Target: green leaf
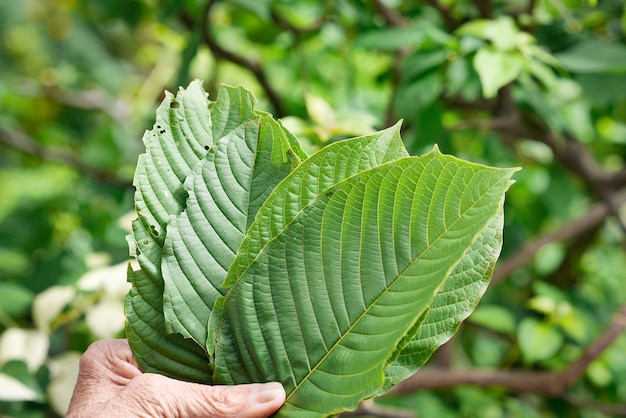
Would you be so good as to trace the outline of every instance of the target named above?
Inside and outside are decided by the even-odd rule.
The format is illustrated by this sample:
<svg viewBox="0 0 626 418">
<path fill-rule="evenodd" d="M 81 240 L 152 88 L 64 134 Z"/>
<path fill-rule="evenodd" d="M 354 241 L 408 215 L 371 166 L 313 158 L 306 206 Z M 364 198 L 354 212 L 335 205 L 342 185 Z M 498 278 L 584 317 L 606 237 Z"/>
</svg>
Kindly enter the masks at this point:
<svg viewBox="0 0 626 418">
<path fill-rule="evenodd" d="M 431 71 L 416 79 L 408 81 L 398 92 L 395 99 L 395 107 L 399 115 L 409 118 L 413 118 L 415 114 L 433 104 L 438 98 L 443 86 L 441 74 L 437 71 Z"/>
<path fill-rule="evenodd" d="M 494 97 L 500 88 L 515 80 L 522 70 L 524 61 L 521 55 L 513 52 L 503 52 L 488 46 L 479 49 L 474 58 L 474 67 L 479 75 L 485 99 Z"/>
<path fill-rule="evenodd" d="M 547 323 L 531 318 L 527 318 L 521 321 L 518 331 L 518 339 L 521 353 L 526 363 L 532 364 L 538 361 L 545 360 L 553 356 L 561 347 L 564 341 L 562 334 L 553 326 Z"/>
<path fill-rule="evenodd" d="M 610 43 L 599 40 L 588 40 L 582 42 L 560 54 L 556 54 L 556 58 L 561 62 L 564 68 L 572 72 L 584 74 L 589 73 L 622 73 L 626 72 L 626 46 L 615 43 Z"/>
<path fill-rule="evenodd" d="M 470 322 L 485 327 L 494 331 L 513 336 L 515 335 L 516 327 L 515 318 L 509 310 L 501 306 L 495 305 L 480 305 L 468 320 Z"/>
<path fill-rule="evenodd" d="M 140 364 L 145 371 L 153 371 L 187 380 L 207 382 L 211 381 L 208 371 L 208 356 L 192 342 L 170 333 L 166 328 L 163 307 L 164 282 L 161 269 L 167 224 L 185 209 L 188 193 L 184 186 L 187 180 L 217 141 L 232 134 L 251 119 L 259 119 L 261 115 L 254 112 L 255 97 L 243 88 L 221 87 L 214 103 L 209 102 L 200 82 L 194 80 L 186 90 L 182 88 L 174 98 L 169 92 L 157 110 L 157 118 L 154 128 L 145 134 L 146 153 L 140 156 L 134 182 L 136 189 L 135 200 L 138 219 L 133 222 L 133 234 L 128 239 L 131 254 L 137 258 L 141 270 L 129 271 L 128 278 L 133 286 L 126 299 L 127 333 L 129 342 Z M 295 140 L 290 134 L 288 138 L 292 149 L 296 149 Z M 297 149 L 294 154 L 301 156 L 303 151 Z M 187 350 L 191 353 L 188 359 L 184 354 Z"/>
<path fill-rule="evenodd" d="M 232 0 L 232 4 L 233 3 L 242 8 L 252 13 L 261 19 L 266 22 L 270 20 L 269 19 L 271 14 L 271 6 L 272 0 Z"/>
<path fill-rule="evenodd" d="M 406 28 L 390 28 L 374 30 L 365 33 L 359 36 L 355 42 L 355 46 L 359 47 L 384 50 L 394 50 L 403 48 L 408 46 L 417 47 L 421 45 L 426 40 L 426 36 L 422 29 L 415 27 L 410 27 Z"/>
<path fill-rule="evenodd" d="M 2 372 L 0 372 L 0 402 L 34 401 L 41 400 L 37 391 L 31 388 L 17 379 Z"/>
<path fill-rule="evenodd" d="M 165 283 L 164 298 L 164 311 L 168 333 L 177 332 L 204 347 L 207 340 L 207 324 L 215 299 L 222 294 L 221 284 L 249 225 L 252 221 L 258 209 L 272 190 L 292 169 L 300 163 L 300 159 L 283 127 L 267 115 L 260 118 L 256 116 L 240 125 L 218 141 L 185 184 L 185 188 L 189 194 L 186 210 L 168 224 L 162 268 Z"/>
<path fill-rule="evenodd" d="M 35 399 L 24 399 L 27 400 L 36 400 L 41 402 L 45 397 L 44 393 L 39 382 L 38 382 L 34 373 L 28 369 L 28 365 L 24 362 L 20 360 L 10 360 L 3 364 L 0 370 L 0 375 L 4 375 L 15 380 L 23 385 L 31 391 L 35 395 Z M 14 384 L 9 387 L 10 388 L 9 392 L 15 391 L 16 393 L 20 388 L 20 386 Z M 24 394 L 28 393 L 26 390 Z"/>
<path fill-rule="evenodd" d="M 125 299 L 126 321 L 126 332 L 128 340 L 138 362 L 145 372 L 155 372 L 192 381 L 211 382 L 211 377 L 208 370 L 208 358 L 190 342 L 183 340 L 180 336 L 167 334 L 164 326 L 163 307 L 163 280 L 161 276 L 162 247 L 165 237 L 165 229 L 170 216 L 180 213 L 184 207 L 186 196 L 183 186 L 184 181 L 207 151 L 205 147 L 213 146 L 211 118 L 207 111 L 209 102 L 200 82 L 195 80 L 187 89 L 180 89 L 176 97 L 168 93 L 157 110 L 157 117 L 153 129 L 145 133 L 143 139 L 147 151 L 139 157 L 134 180 L 135 191 L 135 206 L 139 217 L 133 223 L 133 234 L 127 237 L 131 255 L 137 258 L 141 270 L 134 271 L 129 267 L 128 280 L 133 286 Z"/>
<path fill-rule="evenodd" d="M 20 284 L 8 283 L 0 283 L 0 319 L 4 313 L 14 319 L 17 318 L 26 313 L 34 299 L 34 294 L 28 289 Z"/>
<path fill-rule="evenodd" d="M 509 16 L 501 16 L 494 20 L 482 19 L 473 20 L 459 28 L 456 32 L 459 36 L 465 36 L 469 35 L 489 40 L 497 50 L 504 51 L 512 50 L 516 48 L 518 40 L 518 35 L 520 32 L 516 25 L 514 20 Z"/>
<path fill-rule="evenodd" d="M 133 286 L 125 299 L 125 310 L 127 318 L 126 329 L 126 335 L 135 357 L 144 372 L 157 373 L 175 378 L 193 382 L 212 383 L 212 377 L 208 358 L 203 350 L 190 340 L 186 340 L 179 334 L 168 334 L 165 329 L 163 311 L 162 283 L 155 283 L 150 280 L 147 274 L 140 270 L 134 271 L 129 267 L 128 278 Z"/>
<path fill-rule="evenodd" d="M 393 385 L 413 374 L 424 364 L 436 349 L 447 341 L 453 336 L 461 322 L 467 318 L 474 310 L 480 299 L 486 290 L 501 249 L 502 241 L 503 213 L 501 210 L 480 233 L 460 262 L 456 265 L 443 286 L 430 305 L 429 311 L 415 335 L 399 353 L 397 359 L 387 366 L 385 371 L 387 380 L 385 389 L 389 389 Z"/>
<path fill-rule="evenodd" d="M 186 195 L 183 189 L 183 184 L 188 175 L 207 151 L 206 147 L 211 147 L 214 141 L 210 127 L 211 119 L 207 113 L 208 99 L 199 82 L 191 82 L 187 89 L 181 89 L 176 97 L 167 91 L 164 100 L 157 110 L 157 117 L 153 129 L 145 133 L 143 139 L 147 151 L 139 157 L 133 185 L 136 187 L 135 204 L 138 215 L 145 228 L 160 246 L 164 241 L 165 227 L 171 215 L 180 213 L 184 207 Z"/>
<path fill-rule="evenodd" d="M 285 179 L 259 211 L 276 214 L 264 223 L 257 216 L 258 232 L 264 243 L 249 255 L 243 245 L 231 271 L 242 271 L 237 281 L 226 279 L 232 287 L 216 306 L 211 323 L 221 325 L 210 346 L 215 350 L 215 382 L 235 383 L 276 380 L 282 382 L 287 392 L 287 401 L 276 416 L 319 416 L 353 408 L 362 400 L 378 393 L 384 385 L 384 368 L 400 343 L 414 328 L 451 272 L 469 250 L 477 237 L 501 210 L 504 193 L 514 170 L 493 169 L 461 161 L 434 151 L 422 157 L 401 158 L 346 176 L 332 169 L 339 159 L 324 159 L 325 149 L 314 155 L 321 160 L 320 173 L 332 172 L 328 187 L 303 189 L 300 178 L 314 175 L 304 163 Z M 286 205 L 287 200 L 296 201 L 305 194 L 302 204 Z M 282 212 L 291 212 L 287 222 L 283 219 Z"/>
<path fill-rule="evenodd" d="M 427 45 L 441 45 L 450 46 L 454 44 L 455 38 L 437 27 L 437 26 L 426 20 L 421 20 L 413 26 L 379 29 L 368 31 L 360 35 L 355 42 L 355 47 L 360 47 L 387 51 L 401 49 L 407 47 L 417 48 Z"/>
</svg>

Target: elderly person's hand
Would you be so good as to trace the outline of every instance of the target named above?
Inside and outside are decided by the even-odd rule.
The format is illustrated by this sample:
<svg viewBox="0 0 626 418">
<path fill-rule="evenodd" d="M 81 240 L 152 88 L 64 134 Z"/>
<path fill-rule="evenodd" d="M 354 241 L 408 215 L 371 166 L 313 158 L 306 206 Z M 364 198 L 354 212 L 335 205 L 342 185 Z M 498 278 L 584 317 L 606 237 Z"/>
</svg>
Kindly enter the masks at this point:
<svg viewBox="0 0 626 418">
<path fill-rule="evenodd" d="M 160 375 L 141 372 L 126 340 L 102 340 L 91 345 L 81 359 L 78 379 L 66 418 L 165 417 L 179 418 L 186 417 L 267 417 L 279 409 L 286 399 L 283 387 L 278 383 L 253 384 L 233 386 L 211 386 L 179 381 Z"/>
</svg>

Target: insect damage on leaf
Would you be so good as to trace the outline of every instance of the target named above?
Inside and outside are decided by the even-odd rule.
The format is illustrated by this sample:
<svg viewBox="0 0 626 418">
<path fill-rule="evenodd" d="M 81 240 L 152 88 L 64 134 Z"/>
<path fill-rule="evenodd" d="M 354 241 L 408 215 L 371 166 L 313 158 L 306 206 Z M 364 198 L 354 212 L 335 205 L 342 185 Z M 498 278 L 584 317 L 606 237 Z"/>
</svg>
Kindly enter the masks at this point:
<svg viewBox="0 0 626 418">
<path fill-rule="evenodd" d="M 394 384 L 417 370 L 440 344 L 446 341 L 475 307 L 486 288 L 501 247 L 504 196 L 516 169 L 498 169 L 468 162 L 434 151 L 419 157 L 408 156 L 400 137 L 400 124 L 370 135 L 338 141 L 307 157 L 295 136 L 269 114 L 255 109 L 256 99 L 245 89 L 222 86 L 215 100 L 211 102 L 197 80 L 175 96 L 168 94 L 158 110 L 155 128 L 145 134 L 146 153 L 139 158 L 135 177 L 137 218 L 128 240 L 132 255 L 139 261 L 140 270 L 128 272 L 133 286 L 126 299 L 128 340 L 142 368 L 184 380 L 230 384 L 280 380 L 287 392 L 287 400 L 276 416 L 327 416 L 355 408 L 361 401 L 389 390 Z"/>
</svg>

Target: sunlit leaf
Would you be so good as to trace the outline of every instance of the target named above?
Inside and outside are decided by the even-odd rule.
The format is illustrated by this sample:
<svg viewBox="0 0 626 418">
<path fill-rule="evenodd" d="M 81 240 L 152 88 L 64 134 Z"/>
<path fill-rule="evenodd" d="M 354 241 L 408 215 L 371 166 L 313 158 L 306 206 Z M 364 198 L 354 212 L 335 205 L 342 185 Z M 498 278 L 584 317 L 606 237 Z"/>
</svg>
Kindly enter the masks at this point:
<svg viewBox="0 0 626 418">
<path fill-rule="evenodd" d="M 554 355 L 562 346 L 564 339 L 562 335 L 555 326 L 532 318 L 526 318 L 520 323 L 517 335 L 521 352 L 525 361 L 530 364 L 547 359 Z"/>
<path fill-rule="evenodd" d="M 484 97 L 489 98 L 494 97 L 500 88 L 515 80 L 520 73 L 523 67 L 523 61 L 522 56 L 514 52 L 503 52 L 487 46 L 479 50 L 474 57 L 474 66 L 479 75 L 481 81 Z"/>
<path fill-rule="evenodd" d="M 7 374 L 0 373 L 0 401 L 16 402 L 17 401 L 33 401 L 37 399 L 37 392 L 22 383 L 18 380 L 6 375 Z"/>
</svg>

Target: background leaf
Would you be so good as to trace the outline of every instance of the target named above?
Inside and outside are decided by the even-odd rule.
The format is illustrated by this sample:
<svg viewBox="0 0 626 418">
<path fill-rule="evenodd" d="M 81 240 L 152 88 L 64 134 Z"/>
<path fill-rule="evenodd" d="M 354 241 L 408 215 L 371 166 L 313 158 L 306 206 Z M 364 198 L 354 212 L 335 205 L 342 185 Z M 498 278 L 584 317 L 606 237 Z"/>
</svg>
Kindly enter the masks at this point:
<svg viewBox="0 0 626 418">
<path fill-rule="evenodd" d="M 476 54 L 473 63 L 482 83 L 483 95 L 487 98 L 494 97 L 499 89 L 517 78 L 523 67 L 523 62 L 522 57 L 513 52 L 497 50 L 489 46 L 481 48 Z"/>
</svg>

